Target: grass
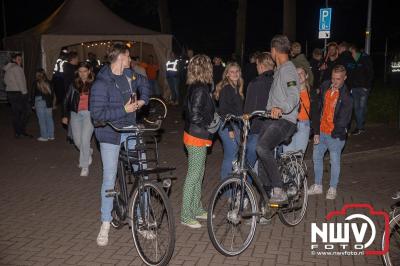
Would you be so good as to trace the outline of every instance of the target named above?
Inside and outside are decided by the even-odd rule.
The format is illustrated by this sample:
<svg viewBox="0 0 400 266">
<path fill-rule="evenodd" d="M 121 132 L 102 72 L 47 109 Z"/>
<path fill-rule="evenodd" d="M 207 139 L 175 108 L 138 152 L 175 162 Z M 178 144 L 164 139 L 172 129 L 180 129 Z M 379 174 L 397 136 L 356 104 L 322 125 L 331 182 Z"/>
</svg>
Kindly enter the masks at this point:
<svg viewBox="0 0 400 266">
<path fill-rule="evenodd" d="M 378 123 L 396 124 L 399 120 L 400 96 L 400 87 L 397 87 L 386 85 L 377 82 L 373 88 L 369 96 L 368 101 L 368 105 L 367 122 Z"/>
</svg>

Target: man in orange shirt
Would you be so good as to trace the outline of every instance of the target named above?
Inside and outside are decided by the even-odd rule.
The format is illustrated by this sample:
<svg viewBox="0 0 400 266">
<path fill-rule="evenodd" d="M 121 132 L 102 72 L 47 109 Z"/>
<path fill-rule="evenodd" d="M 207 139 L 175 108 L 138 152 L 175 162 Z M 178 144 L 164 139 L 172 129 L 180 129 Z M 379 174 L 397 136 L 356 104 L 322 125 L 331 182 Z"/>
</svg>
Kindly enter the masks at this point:
<svg viewBox="0 0 400 266">
<path fill-rule="evenodd" d="M 310 187 L 308 191 L 309 195 L 323 194 L 322 180 L 323 174 L 323 158 L 328 149 L 330 156 L 331 172 L 330 187 L 325 198 L 332 200 L 336 198 L 337 190 L 337 185 L 339 180 L 340 170 L 340 162 L 342 150 L 344 146 L 347 135 L 347 126 L 350 121 L 352 112 L 352 100 L 345 84 L 346 76 L 346 71 L 345 67 L 341 65 L 336 65 L 332 71 L 331 82 L 325 82 L 321 85 L 320 110 L 317 117 L 313 118 L 313 128 L 315 133 L 314 142 L 313 158 L 315 178 L 315 184 Z"/>
</svg>

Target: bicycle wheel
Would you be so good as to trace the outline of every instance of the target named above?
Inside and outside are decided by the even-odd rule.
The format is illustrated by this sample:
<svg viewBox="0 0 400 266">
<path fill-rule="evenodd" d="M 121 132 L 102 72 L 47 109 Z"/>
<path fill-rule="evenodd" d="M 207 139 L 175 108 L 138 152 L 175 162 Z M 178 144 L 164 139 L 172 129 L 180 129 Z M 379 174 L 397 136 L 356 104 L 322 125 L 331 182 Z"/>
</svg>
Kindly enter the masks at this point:
<svg viewBox="0 0 400 266">
<path fill-rule="evenodd" d="M 127 204 L 124 199 L 124 193 L 125 193 L 121 187 L 121 186 L 120 182 L 124 182 L 121 180 L 125 180 L 126 176 L 124 165 L 120 160 L 118 164 L 117 176 L 115 181 L 114 190 L 116 193 L 113 200 L 112 218 L 111 224 L 115 229 L 119 229 L 123 227 L 125 224 L 124 222 L 126 218 L 127 212 Z"/>
<path fill-rule="evenodd" d="M 208 234 L 215 248 L 222 254 L 226 256 L 236 256 L 243 252 L 250 244 L 253 239 L 255 232 L 257 219 L 256 214 L 258 210 L 253 189 L 246 181 L 242 198 L 241 193 L 243 184 L 240 178 L 236 177 L 230 177 L 220 183 L 213 193 L 209 204 L 207 224 L 208 224 Z M 243 212 L 240 211 L 240 201 L 243 200 Z"/>
<path fill-rule="evenodd" d="M 161 99 L 157 98 L 150 98 L 148 104 L 145 108 L 144 112 L 144 121 L 148 123 L 153 124 L 157 121 L 160 120 L 165 119 L 167 115 L 167 107 L 166 105 Z"/>
<path fill-rule="evenodd" d="M 400 214 L 397 214 L 396 216 L 392 218 L 389 225 L 390 229 L 389 238 L 389 250 L 384 256 L 383 254 L 383 259 L 386 266 L 391 266 L 400 265 Z M 386 249 L 385 248 L 385 234 L 383 235 L 382 244 L 382 250 Z"/>
<path fill-rule="evenodd" d="M 282 223 L 288 226 L 295 226 L 299 224 L 303 219 L 306 212 L 308 201 L 308 190 L 307 179 L 304 171 L 302 166 L 299 162 L 295 161 L 290 161 L 282 165 L 281 171 L 284 181 L 286 178 L 287 182 L 284 182 L 284 187 L 287 192 L 288 196 L 288 206 L 283 208 L 279 210 L 278 215 Z"/>
<path fill-rule="evenodd" d="M 129 215 L 134 243 L 137 251 L 144 263 L 148 265 L 167 265 L 171 258 L 174 250 L 175 240 L 175 223 L 171 206 L 167 196 L 162 188 L 156 184 L 151 182 L 144 182 L 142 186 L 136 189 L 130 202 L 129 211 Z"/>
</svg>

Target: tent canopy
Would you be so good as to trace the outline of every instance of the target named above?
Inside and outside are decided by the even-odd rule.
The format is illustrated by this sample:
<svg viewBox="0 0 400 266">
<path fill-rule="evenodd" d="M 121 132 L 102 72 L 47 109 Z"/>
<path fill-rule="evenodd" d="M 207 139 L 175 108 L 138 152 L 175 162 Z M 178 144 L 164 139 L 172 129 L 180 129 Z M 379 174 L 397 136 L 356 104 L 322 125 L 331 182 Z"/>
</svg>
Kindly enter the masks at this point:
<svg viewBox="0 0 400 266">
<path fill-rule="evenodd" d="M 33 28 L 19 34 L 5 38 L 5 48 L 9 50 L 19 50 L 24 52 L 25 69 L 29 85 L 33 83 L 35 71 L 40 66 L 44 68 L 50 77 L 52 75 L 52 71 L 59 54 L 62 47 L 86 42 L 112 40 L 131 41 L 147 43 L 152 45 L 157 56 L 160 67 L 159 81 L 165 87 L 165 65 L 168 56 L 172 49 L 172 36 L 136 26 L 124 20 L 110 11 L 107 7 L 102 4 L 100 0 L 66 0 L 57 10 L 41 23 Z"/>
</svg>

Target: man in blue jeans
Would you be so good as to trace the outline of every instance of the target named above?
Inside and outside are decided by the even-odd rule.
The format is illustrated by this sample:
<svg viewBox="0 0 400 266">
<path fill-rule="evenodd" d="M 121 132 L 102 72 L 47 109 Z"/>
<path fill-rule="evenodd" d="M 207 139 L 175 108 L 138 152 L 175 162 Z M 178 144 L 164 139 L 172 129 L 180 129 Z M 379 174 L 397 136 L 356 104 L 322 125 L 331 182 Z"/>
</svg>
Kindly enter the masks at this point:
<svg viewBox="0 0 400 266">
<path fill-rule="evenodd" d="M 330 187 L 326 195 L 326 199 L 332 200 L 336 198 L 337 192 L 337 185 L 339 180 L 340 170 L 340 162 L 342 150 L 345 144 L 345 140 L 347 136 L 347 126 L 351 118 L 352 108 L 352 100 L 345 84 L 346 76 L 346 70 L 343 65 L 338 65 L 333 68 L 331 82 L 324 82 L 321 86 L 321 91 L 319 105 L 319 110 L 313 118 L 314 140 L 313 160 L 314 166 L 315 184 L 310 187 L 308 191 L 309 195 L 323 194 L 322 178 L 323 176 L 323 161 L 326 151 L 329 151 L 331 168 L 331 172 Z"/>
<path fill-rule="evenodd" d="M 256 56 L 256 65 L 258 76 L 252 80 L 249 84 L 247 89 L 246 98 L 244 106 L 244 113 L 249 114 L 255 111 L 264 110 L 266 108 L 273 79 L 274 72 L 273 71 L 275 64 L 272 58 L 270 53 L 265 52 Z M 263 124 L 263 118 L 253 118 L 251 122 L 251 126 L 250 131 L 248 136 L 247 149 L 247 161 L 251 167 L 255 167 L 255 164 L 257 160 L 256 148 L 258 140 L 259 135 Z"/>
<path fill-rule="evenodd" d="M 353 98 L 354 106 L 354 111 L 356 123 L 356 127 L 352 134 L 353 135 L 359 135 L 365 131 L 364 127 L 366 112 L 367 114 L 367 104 L 368 96 L 372 86 L 373 77 L 374 75 L 372 62 L 369 55 L 365 53 L 360 51 L 356 45 L 352 44 L 350 47 L 350 51 L 354 59 L 355 63 L 355 67 L 352 71 L 351 76 L 351 93 Z"/>
<path fill-rule="evenodd" d="M 129 48 L 122 44 L 113 44 L 108 56 L 111 63 L 110 66 L 106 65 L 100 71 L 91 89 L 90 106 L 91 115 L 94 121 L 111 122 L 120 127 L 136 125 L 136 117 L 135 112 L 148 102 L 149 96 L 149 85 L 147 79 L 140 75 L 136 75 L 129 69 L 130 63 Z M 117 171 L 118 159 L 121 143 L 124 143 L 129 134 L 122 134 L 115 132 L 110 126 L 99 127 L 95 129 L 95 135 L 100 144 L 100 148 L 103 167 L 103 182 L 101 190 L 101 218 L 102 224 L 97 239 L 98 246 L 104 246 L 108 244 L 108 235 L 112 218 L 111 214 L 113 206 L 113 197 L 106 198 L 106 191 L 114 188 Z M 130 96 L 139 91 L 140 99 L 137 100 Z M 136 145 L 130 141 L 129 145 Z"/>
</svg>

